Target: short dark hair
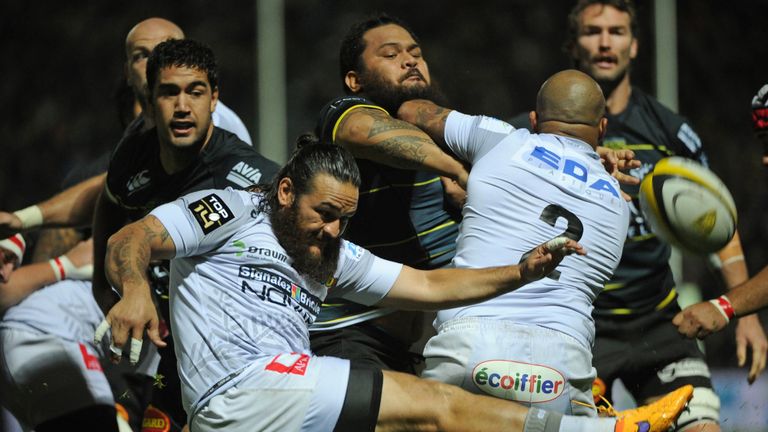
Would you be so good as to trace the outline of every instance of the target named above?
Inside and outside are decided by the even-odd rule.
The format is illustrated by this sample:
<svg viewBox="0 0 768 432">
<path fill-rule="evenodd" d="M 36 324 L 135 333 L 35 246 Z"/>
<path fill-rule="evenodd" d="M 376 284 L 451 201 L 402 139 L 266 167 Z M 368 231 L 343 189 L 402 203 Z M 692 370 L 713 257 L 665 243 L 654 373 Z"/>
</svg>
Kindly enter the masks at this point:
<svg viewBox="0 0 768 432">
<path fill-rule="evenodd" d="M 212 50 L 206 45 L 200 42 L 189 39 L 170 39 L 159 44 L 154 48 L 147 60 L 146 73 L 149 94 L 152 95 L 154 86 L 159 75 L 159 71 L 163 68 L 175 66 L 178 67 L 188 67 L 206 73 L 211 89 L 218 89 L 218 76 L 216 60 Z"/>
<path fill-rule="evenodd" d="M 415 41 L 419 44 L 419 39 L 407 24 L 398 18 L 389 15 L 385 13 L 379 13 L 353 25 L 349 28 L 341 43 L 339 55 L 340 76 L 343 89 L 348 94 L 352 93 L 347 87 L 345 81 L 346 73 L 352 70 L 360 72 L 364 70 L 364 65 L 361 60 L 362 54 L 366 47 L 365 42 L 363 38 L 365 33 L 369 30 L 390 24 L 394 24 L 399 26 L 406 30 Z"/>
<path fill-rule="evenodd" d="M 592 5 L 597 4 L 604 6 L 610 6 L 629 15 L 630 21 L 630 30 L 633 37 L 637 38 L 638 33 L 637 12 L 633 0 L 579 0 L 571 10 L 568 16 L 568 27 L 567 38 L 563 46 L 564 50 L 569 56 L 579 36 L 579 15 L 588 7 Z"/>
<path fill-rule="evenodd" d="M 287 163 L 280 169 L 270 184 L 259 186 L 258 190 L 263 192 L 264 196 L 259 209 L 263 211 L 271 212 L 279 208 L 277 197 L 277 192 L 279 181 L 286 177 L 291 179 L 295 196 L 299 197 L 310 192 L 311 184 L 316 175 L 324 173 L 343 183 L 350 183 L 359 188 L 361 181 L 360 173 L 353 155 L 343 147 L 334 144 L 318 145 L 317 140 L 313 135 L 304 134 L 297 141 L 297 147 L 293 152 Z"/>
</svg>

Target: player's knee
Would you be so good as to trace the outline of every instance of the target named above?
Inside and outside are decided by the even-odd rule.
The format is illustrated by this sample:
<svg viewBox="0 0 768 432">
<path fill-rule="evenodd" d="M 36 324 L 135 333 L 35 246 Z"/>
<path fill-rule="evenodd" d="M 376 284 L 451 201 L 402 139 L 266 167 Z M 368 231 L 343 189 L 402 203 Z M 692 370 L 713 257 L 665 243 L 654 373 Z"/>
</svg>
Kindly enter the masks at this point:
<svg viewBox="0 0 768 432">
<path fill-rule="evenodd" d="M 468 402 L 466 398 L 471 394 L 456 386 L 437 381 L 425 379 L 420 379 L 421 383 L 425 387 L 424 391 L 428 396 L 427 412 L 430 424 L 434 424 L 436 430 L 445 430 L 445 425 L 455 424 L 456 418 L 462 410 L 462 406 Z"/>
<path fill-rule="evenodd" d="M 696 387 L 691 401 L 689 402 L 688 409 L 682 413 L 677 422 L 678 430 L 697 430 L 694 426 L 709 423 L 719 423 L 720 400 L 718 396 L 711 388 L 703 387 Z"/>
</svg>

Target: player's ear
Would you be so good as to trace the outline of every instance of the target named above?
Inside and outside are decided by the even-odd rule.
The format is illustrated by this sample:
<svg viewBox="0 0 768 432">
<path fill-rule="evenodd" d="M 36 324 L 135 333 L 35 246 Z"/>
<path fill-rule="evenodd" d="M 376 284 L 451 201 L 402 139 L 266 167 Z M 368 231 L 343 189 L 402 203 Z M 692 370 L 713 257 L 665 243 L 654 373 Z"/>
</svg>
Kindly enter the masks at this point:
<svg viewBox="0 0 768 432">
<path fill-rule="evenodd" d="M 348 89 L 353 93 L 359 93 L 362 89 L 362 83 L 359 74 L 355 71 L 348 71 L 345 76 L 345 83 Z"/>
<path fill-rule="evenodd" d="M 277 190 L 277 194 L 278 202 L 281 207 L 288 207 L 292 205 L 295 199 L 292 181 L 289 177 L 283 177 L 278 183 Z"/>
<path fill-rule="evenodd" d="M 606 117 L 602 117 L 598 125 L 598 140 L 602 140 L 604 138 L 607 128 L 608 119 Z"/>
<path fill-rule="evenodd" d="M 212 114 L 215 110 L 218 100 L 219 94 L 219 90 L 217 86 L 212 89 L 211 96 L 210 111 Z"/>
<path fill-rule="evenodd" d="M 634 60 L 637 56 L 638 50 L 638 42 L 637 38 L 633 37 L 632 40 L 630 47 L 630 59 Z"/>
<path fill-rule="evenodd" d="M 533 132 L 538 133 L 538 120 L 536 111 L 530 111 L 529 114 L 529 121 Z"/>
</svg>

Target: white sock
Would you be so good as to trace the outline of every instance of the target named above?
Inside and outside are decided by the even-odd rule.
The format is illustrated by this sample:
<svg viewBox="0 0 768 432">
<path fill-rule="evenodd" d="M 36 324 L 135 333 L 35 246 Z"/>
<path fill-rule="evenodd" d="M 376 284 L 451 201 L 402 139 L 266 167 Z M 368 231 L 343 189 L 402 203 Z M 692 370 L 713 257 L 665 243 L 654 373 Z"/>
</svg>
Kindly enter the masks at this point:
<svg viewBox="0 0 768 432">
<path fill-rule="evenodd" d="M 610 418 L 588 417 L 580 416 L 563 416 L 560 425 L 559 432 L 614 432 L 616 424 L 616 418 Z"/>
</svg>

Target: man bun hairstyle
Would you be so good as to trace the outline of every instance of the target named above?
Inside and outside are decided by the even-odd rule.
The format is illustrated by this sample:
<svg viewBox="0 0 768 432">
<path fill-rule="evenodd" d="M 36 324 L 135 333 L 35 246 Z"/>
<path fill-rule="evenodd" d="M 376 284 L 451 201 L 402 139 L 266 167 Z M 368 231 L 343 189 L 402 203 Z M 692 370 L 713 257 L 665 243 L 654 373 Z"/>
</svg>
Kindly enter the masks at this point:
<svg viewBox="0 0 768 432">
<path fill-rule="evenodd" d="M 335 144 L 319 145 L 315 136 L 310 134 L 303 134 L 299 139 L 299 144 L 290 157 L 288 161 L 278 172 L 271 183 L 261 188 L 265 195 L 260 210 L 275 211 L 279 206 L 277 196 L 277 186 L 282 178 L 291 178 L 295 196 L 300 196 L 311 192 L 312 181 L 316 175 L 324 173 L 343 183 L 351 183 L 354 187 L 359 188 L 361 181 L 360 173 L 353 155 L 346 149 Z"/>
</svg>

